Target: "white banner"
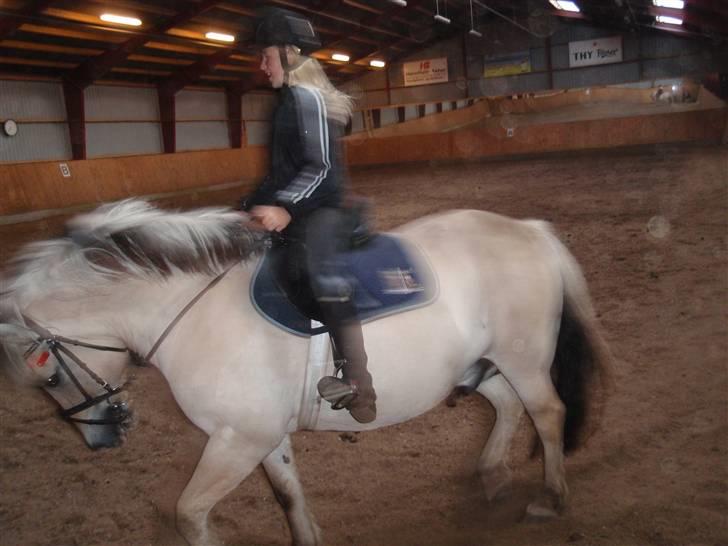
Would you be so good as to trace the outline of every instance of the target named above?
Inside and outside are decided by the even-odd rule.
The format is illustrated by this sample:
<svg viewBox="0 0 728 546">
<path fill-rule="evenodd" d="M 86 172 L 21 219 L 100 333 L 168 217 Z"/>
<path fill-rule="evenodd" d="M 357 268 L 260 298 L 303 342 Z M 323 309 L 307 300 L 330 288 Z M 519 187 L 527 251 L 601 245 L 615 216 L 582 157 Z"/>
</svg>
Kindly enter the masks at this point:
<svg viewBox="0 0 728 546">
<path fill-rule="evenodd" d="M 623 59 L 622 36 L 615 36 L 613 37 L 573 42 L 569 42 L 569 64 L 570 68 L 621 62 Z"/>
<path fill-rule="evenodd" d="M 433 59 L 409 62 L 403 64 L 405 86 L 413 86 L 447 82 L 449 78 L 448 73 L 448 69 L 447 58 Z"/>
</svg>

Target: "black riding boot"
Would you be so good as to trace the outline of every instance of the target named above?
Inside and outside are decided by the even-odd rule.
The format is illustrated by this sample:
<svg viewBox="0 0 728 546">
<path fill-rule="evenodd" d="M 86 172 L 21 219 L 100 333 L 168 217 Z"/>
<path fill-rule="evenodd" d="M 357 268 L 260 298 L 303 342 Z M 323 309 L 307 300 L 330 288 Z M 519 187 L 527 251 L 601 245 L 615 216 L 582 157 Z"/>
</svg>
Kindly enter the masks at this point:
<svg viewBox="0 0 728 546">
<path fill-rule="evenodd" d="M 343 318 L 342 313 L 349 316 L 349 301 L 321 304 L 334 342 L 335 348 L 342 365 L 342 380 L 331 376 L 322 378 L 318 385 L 319 394 L 333 405 L 335 409 L 346 408 L 355 420 L 361 423 L 369 423 L 376 419 L 376 397 L 371 376 L 367 369 L 367 361 L 361 325 L 357 318 Z"/>
</svg>

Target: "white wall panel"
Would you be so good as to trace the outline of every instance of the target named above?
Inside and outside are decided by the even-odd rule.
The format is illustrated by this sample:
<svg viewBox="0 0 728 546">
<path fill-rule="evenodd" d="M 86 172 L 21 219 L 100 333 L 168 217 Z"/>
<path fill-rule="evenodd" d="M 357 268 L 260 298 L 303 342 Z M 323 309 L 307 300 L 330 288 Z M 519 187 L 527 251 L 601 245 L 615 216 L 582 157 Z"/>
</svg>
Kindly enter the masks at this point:
<svg viewBox="0 0 728 546">
<path fill-rule="evenodd" d="M 569 42 L 603 38 L 620 34 L 620 32 L 612 29 L 600 28 L 584 25 L 571 24 L 569 25 L 560 25 L 558 30 L 554 33 L 551 39 L 552 44 L 568 44 Z"/>
<path fill-rule="evenodd" d="M 476 81 L 470 81 L 470 96 L 474 97 L 487 96 L 504 96 L 523 93 L 533 92 L 549 88 L 548 73 L 533 73 L 531 74 L 526 74 L 493 78 L 482 78 Z"/>
<path fill-rule="evenodd" d="M 380 123 L 381 127 L 398 123 L 398 108 L 385 108 L 381 110 Z"/>
<path fill-rule="evenodd" d="M 391 100 L 392 104 L 400 104 L 417 103 L 434 102 L 442 100 L 449 100 L 451 101 L 466 97 L 467 92 L 467 88 L 455 82 L 426 85 L 406 88 L 394 89 L 391 92 Z"/>
<path fill-rule="evenodd" d="M 271 136 L 271 125 L 269 122 L 257 121 L 246 121 L 245 124 L 247 144 L 251 146 L 267 146 L 270 144 Z"/>
<path fill-rule="evenodd" d="M 360 111 L 355 111 L 352 115 L 352 133 L 356 133 L 362 131 L 364 128 L 364 123 L 363 119 L 364 113 Z"/>
<path fill-rule="evenodd" d="M 87 154 L 88 158 L 99 157 L 147 154 L 161 153 L 163 148 L 160 126 L 158 123 L 131 122 L 100 123 L 87 123 L 86 128 Z"/>
<path fill-rule="evenodd" d="M 84 93 L 86 116 L 87 121 L 130 121 L 137 120 L 144 121 L 159 120 L 158 96 L 155 89 L 95 85 L 86 89 Z"/>
<path fill-rule="evenodd" d="M 343 91 L 355 96 L 359 93 L 369 90 L 377 90 L 386 88 L 387 82 L 387 77 L 383 68 L 382 70 L 372 71 L 359 78 L 354 81 L 346 83 L 340 87 Z"/>
<path fill-rule="evenodd" d="M 24 124 L 21 121 L 17 135 L 10 138 L 0 131 L 0 162 L 14 162 L 62 159 L 69 159 L 72 155 L 67 127 L 66 123 L 42 123 Z"/>
<path fill-rule="evenodd" d="M 600 85 L 607 85 L 639 80 L 640 76 L 640 68 L 637 62 L 605 65 L 554 72 L 553 76 L 554 88 L 559 89 L 576 88 Z"/>
<path fill-rule="evenodd" d="M 278 100 L 277 94 L 269 93 L 248 93 L 242 96 L 242 115 L 243 119 L 248 120 L 267 121 L 271 119 L 273 111 Z"/>
<path fill-rule="evenodd" d="M 677 77 L 685 75 L 700 75 L 715 69 L 711 58 L 700 54 L 693 55 L 684 55 L 667 59 L 647 60 L 643 62 L 643 77 L 649 79 L 671 77 Z"/>
<path fill-rule="evenodd" d="M 228 123 L 224 121 L 190 122 L 178 122 L 176 126 L 176 143 L 178 151 L 184 151 L 210 149 L 222 149 L 230 147 L 228 129 Z"/>
<path fill-rule="evenodd" d="M 0 119 L 58 121 L 66 119 L 65 106 L 61 84 L 55 83 L 10 81 L 0 80 Z"/>
<path fill-rule="evenodd" d="M 355 101 L 355 108 L 362 109 L 386 105 L 390 103 L 388 102 L 389 96 L 387 91 L 367 91 L 359 99 Z"/>
<path fill-rule="evenodd" d="M 679 38 L 668 34 L 664 32 L 659 33 L 645 34 L 641 39 L 641 46 L 642 56 L 646 58 L 666 57 L 677 55 L 697 53 L 704 48 L 703 42 Z"/>
<path fill-rule="evenodd" d="M 177 94 L 175 98 L 176 106 L 176 115 L 177 121 L 204 120 L 223 120 L 227 119 L 227 106 L 225 93 L 221 91 L 187 91 L 183 90 Z"/>
</svg>

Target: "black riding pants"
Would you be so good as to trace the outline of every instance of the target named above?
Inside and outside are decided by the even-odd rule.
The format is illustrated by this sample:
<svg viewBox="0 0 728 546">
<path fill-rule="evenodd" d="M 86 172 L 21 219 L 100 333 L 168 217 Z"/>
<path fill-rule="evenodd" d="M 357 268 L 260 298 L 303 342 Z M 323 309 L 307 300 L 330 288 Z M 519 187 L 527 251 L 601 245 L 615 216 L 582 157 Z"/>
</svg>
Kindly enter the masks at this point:
<svg viewBox="0 0 728 546">
<path fill-rule="evenodd" d="M 337 351 L 350 365 L 344 368 L 344 379 L 359 379 L 366 371 L 367 356 L 364 347 L 361 328 L 353 298 L 353 289 L 340 258 L 340 253 L 347 248 L 349 236 L 346 218 L 340 209 L 320 208 L 307 217 L 305 233 L 305 258 L 312 291 L 322 313 L 324 321 L 330 329 Z"/>
</svg>

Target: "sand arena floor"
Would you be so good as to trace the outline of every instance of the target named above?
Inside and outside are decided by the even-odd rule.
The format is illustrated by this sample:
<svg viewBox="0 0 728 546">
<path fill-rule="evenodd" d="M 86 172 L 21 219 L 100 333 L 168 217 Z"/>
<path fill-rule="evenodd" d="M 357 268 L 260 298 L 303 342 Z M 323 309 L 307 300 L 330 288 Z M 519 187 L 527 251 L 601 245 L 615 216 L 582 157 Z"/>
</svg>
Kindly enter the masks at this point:
<svg viewBox="0 0 728 546">
<path fill-rule="evenodd" d="M 377 226 L 383 230 L 436 211 L 454 208 L 484 209 L 516 217 L 534 217 L 552 221 L 584 269 L 604 332 L 617 359 L 618 384 L 599 432 L 586 447 L 566 460 L 571 494 L 570 507 L 562 517 L 543 523 L 520 522 L 526 504 L 541 482 L 540 461 L 528 459 L 531 425 L 525 418 L 512 452 L 516 481 L 512 496 L 494 504 L 487 503 L 474 469 L 495 415 L 486 400 L 473 395 L 452 408 L 442 404 L 411 422 L 377 431 L 345 436 L 338 433 L 299 433 L 293 436 L 299 468 L 310 505 L 323 530 L 326 544 L 371 546 L 530 545 L 728 545 L 728 303 L 728 153 L 725 147 L 667 147 L 460 164 L 423 164 L 360 170 L 352 174 L 354 190 L 374 200 Z M 123 448 L 89 452 L 73 429 L 59 420 L 51 403 L 39 392 L 15 390 L 4 377 L 0 385 L 0 546 L 128 546 L 182 544 L 169 530 L 174 502 L 191 474 L 206 438 L 178 410 L 161 376 L 153 369 L 133 369 L 129 392 L 138 420 Z M 289 544 L 286 522 L 260 469 L 215 508 L 211 520 L 230 546 Z M 3 262 L 21 242 L 59 234 L 62 218 L 51 218 L 29 224 L 0 227 L 0 258 Z M 185 207 L 233 203 L 235 192 L 196 194 L 162 201 L 164 205 Z"/>
</svg>

